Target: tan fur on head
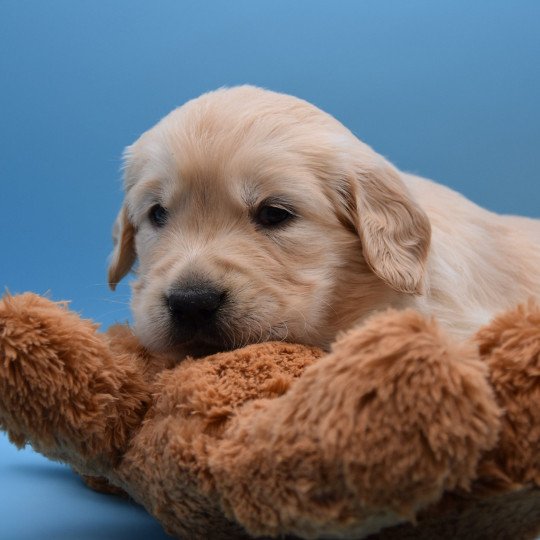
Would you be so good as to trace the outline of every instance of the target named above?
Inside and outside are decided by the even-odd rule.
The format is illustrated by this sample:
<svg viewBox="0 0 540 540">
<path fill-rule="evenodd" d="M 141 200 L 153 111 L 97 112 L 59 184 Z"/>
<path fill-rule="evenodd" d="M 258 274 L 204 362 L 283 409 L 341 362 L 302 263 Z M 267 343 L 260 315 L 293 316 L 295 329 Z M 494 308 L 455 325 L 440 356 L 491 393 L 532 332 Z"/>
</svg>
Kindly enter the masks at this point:
<svg viewBox="0 0 540 540">
<path fill-rule="evenodd" d="M 338 333 L 384 307 L 411 307 L 436 317 L 454 333 L 467 336 L 496 312 L 540 292 L 540 226 L 536 221 L 498 216 L 484 210 L 443 186 L 400 172 L 335 119 L 303 100 L 245 85 L 208 93 L 173 111 L 125 151 L 125 202 L 115 228 L 116 244 L 108 277 L 112 288 L 138 260 L 132 305 L 137 335 L 151 349 L 177 351 L 179 343 L 166 298 L 173 291 L 202 283 L 217 289 L 226 300 L 220 307 L 215 329 L 197 338 L 211 349 L 226 349 L 266 340 L 288 340 L 327 348 Z M 267 201 L 295 216 L 283 226 L 270 229 L 258 226 L 256 216 Z M 156 229 L 148 215 L 154 205 L 161 205 L 169 212 L 166 225 Z"/>
<path fill-rule="evenodd" d="M 231 299 L 222 325 L 228 347 L 253 342 L 279 338 L 327 347 L 337 332 L 378 308 L 400 303 L 401 293 L 419 293 L 429 244 L 429 223 L 389 164 L 334 119 L 303 100 L 251 87 L 241 87 L 208 93 L 172 112 L 126 151 L 125 183 L 126 201 L 117 221 L 117 239 L 109 274 L 111 287 L 128 272 L 138 254 L 139 266 L 133 290 L 133 307 L 138 335 L 150 348 L 165 349 L 171 346 L 169 315 L 162 301 L 167 290 L 190 279 L 202 279 L 219 284 L 229 291 Z M 292 211 L 297 218 L 281 229 L 263 230 L 254 224 L 253 215 L 262 201 L 270 199 Z M 170 216 L 166 227 L 156 231 L 148 221 L 148 210 L 157 202 L 167 208 Z"/>
</svg>

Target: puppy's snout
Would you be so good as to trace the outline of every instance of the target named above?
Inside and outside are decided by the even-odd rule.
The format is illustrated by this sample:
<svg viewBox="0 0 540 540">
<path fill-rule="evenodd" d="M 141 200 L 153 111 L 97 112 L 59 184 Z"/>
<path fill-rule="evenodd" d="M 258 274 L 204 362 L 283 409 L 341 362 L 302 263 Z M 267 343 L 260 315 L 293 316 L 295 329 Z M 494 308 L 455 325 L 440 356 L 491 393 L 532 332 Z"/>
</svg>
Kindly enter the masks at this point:
<svg viewBox="0 0 540 540">
<path fill-rule="evenodd" d="M 197 326 L 210 321 L 224 302 L 226 297 L 226 292 L 212 286 L 204 285 L 200 286 L 193 286 L 174 290 L 169 293 L 166 298 L 168 307 L 174 319 L 180 322 Z"/>
</svg>

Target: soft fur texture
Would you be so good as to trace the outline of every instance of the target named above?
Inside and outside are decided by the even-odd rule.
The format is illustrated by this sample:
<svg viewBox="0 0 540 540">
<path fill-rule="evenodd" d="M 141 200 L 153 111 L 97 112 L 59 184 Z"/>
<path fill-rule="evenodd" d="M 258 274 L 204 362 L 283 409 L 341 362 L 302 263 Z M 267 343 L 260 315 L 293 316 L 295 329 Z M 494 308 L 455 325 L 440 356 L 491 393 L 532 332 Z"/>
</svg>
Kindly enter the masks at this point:
<svg viewBox="0 0 540 540">
<path fill-rule="evenodd" d="M 437 320 L 455 336 L 468 337 L 499 312 L 540 294 L 540 220 L 494 215 L 444 186 L 400 171 L 356 137 L 337 120 L 302 99 L 248 86 L 213 91 L 189 102 L 170 113 L 125 151 L 125 201 L 115 227 L 116 245 L 111 262 L 109 278 L 113 288 L 138 259 L 132 299 L 136 334 L 147 347 L 156 350 L 195 354 L 199 349 L 223 350 L 261 341 L 284 340 L 328 348 L 340 331 L 345 331 L 380 309 L 410 307 Z M 191 343 L 175 341 L 175 326 L 164 298 L 170 291 L 203 281 L 227 292 L 213 327 L 201 330 Z M 257 227 L 256 214 L 265 203 L 288 210 L 296 217 L 281 228 Z M 167 223 L 159 229 L 150 223 L 149 210 L 158 203 L 168 211 Z"/>
<path fill-rule="evenodd" d="M 144 505 L 171 534 L 187 539 L 224 539 L 288 535 L 317 538 L 433 539 L 526 539 L 540 532 L 540 309 L 532 302 L 500 316 L 465 343 L 448 336 L 435 321 L 412 311 L 386 311 L 340 337 L 328 355 L 310 347 L 276 342 L 260 344 L 198 360 L 187 359 L 174 366 L 168 358 L 147 352 L 126 326 L 113 327 L 105 335 L 60 304 L 29 293 L 0 301 L 0 425 L 19 447 L 27 443 L 50 458 L 72 464 L 80 474 L 103 477 Z"/>
</svg>

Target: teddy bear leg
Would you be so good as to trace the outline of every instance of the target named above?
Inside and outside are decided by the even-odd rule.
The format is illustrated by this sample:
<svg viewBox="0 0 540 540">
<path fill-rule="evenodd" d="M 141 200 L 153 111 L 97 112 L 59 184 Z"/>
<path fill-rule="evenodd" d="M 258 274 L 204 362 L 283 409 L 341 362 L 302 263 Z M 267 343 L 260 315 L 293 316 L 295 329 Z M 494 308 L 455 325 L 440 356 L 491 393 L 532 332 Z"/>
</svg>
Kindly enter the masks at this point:
<svg viewBox="0 0 540 540">
<path fill-rule="evenodd" d="M 149 392 L 146 384 L 128 355 L 113 355 L 104 336 L 97 333 L 97 326 L 82 319 L 63 305 L 33 294 L 28 293 L 20 296 L 5 296 L 0 302 L 0 427 L 7 432 L 12 442 L 20 446 L 30 443 L 36 450 L 51 458 L 72 464 L 79 472 L 99 476 L 114 466 L 129 440 L 132 432 L 141 422 L 149 401 Z"/>
<path fill-rule="evenodd" d="M 82 478 L 85 484 L 91 489 L 97 492 L 109 495 L 114 495 L 126 498 L 128 497 L 128 494 L 122 489 L 111 483 L 107 478 L 103 477 L 94 476 L 82 475 Z"/>
<path fill-rule="evenodd" d="M 499 316 L 477 333 L 475 337 L 482 359 L 489 368 L 489 375 L 497 401 L 504 411 L 500 439 L 497 450 L 486 457 L 486 461 L 498 469 L 515 483 L 534 485 L 540 487 L 540 316 L 540 304 L 531 301 Z"/>
<path fill-rule="evenodd" d="M 499 411 L 486 378 L 486 370 L 473 346 L 454 344 L 434 323 L 411 311 L 390 311 L 379 315 L 341 337 L 328 355 L 309 368 L 284 396 L 274 400 L 256 401 L 242 409 L 220 443 L 210 449 L 209 462 L 225 511 L 254 535 L 272 535 L 292 534 L 308 538 L 330 537 L 361 538 L 402 521 L 413 520 L 419 510 L 440 498 L 445 490 L 468 487 L 481 454 L 495 445 L 499 427 Z"/>
</svg>

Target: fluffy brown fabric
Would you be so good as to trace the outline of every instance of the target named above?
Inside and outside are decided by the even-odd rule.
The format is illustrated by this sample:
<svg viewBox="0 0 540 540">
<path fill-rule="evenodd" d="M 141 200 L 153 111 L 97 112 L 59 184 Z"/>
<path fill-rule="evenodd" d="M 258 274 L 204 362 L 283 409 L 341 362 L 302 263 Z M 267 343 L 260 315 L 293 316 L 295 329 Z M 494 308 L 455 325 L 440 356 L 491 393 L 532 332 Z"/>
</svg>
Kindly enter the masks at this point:
<svg viewBox="0 0 540 540">
<path fill-rule="evenodd" d="M 329 354 L 307 347 L 282 343 L 266 343 L 198 360 L 187 359 L 175 365 L 144 350 L 126 326 L 113 327 L 105 335 L 60 304 L 32 294 L 4 298 L 0 303 L 0 425 L 19 447 L 27 443 L 50 458 L 70 463 L 81 473 L 90 476 L 89 484 L 106 491 L 123 489 L 161 521 L 168 532 L 179 537 L 222 539 L 278 536 L 398 539 L 510 539 L 533 538 L 540 530 L 540 408 L 540 310 L 533 302 L 500 316 L 467 343 L 455 343 L 433 322 L 412 311 L 388 311 L 340 337 Z"/>
</svg>

